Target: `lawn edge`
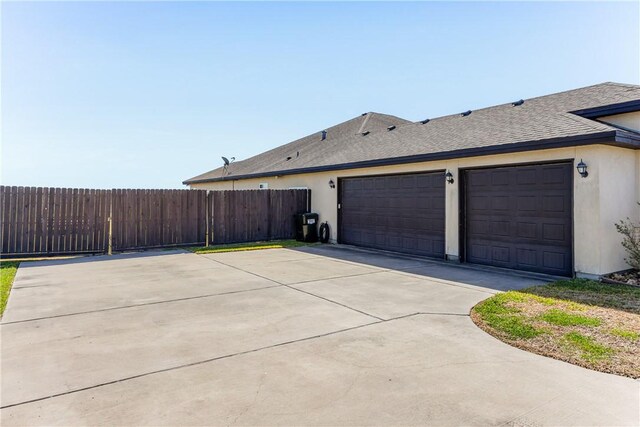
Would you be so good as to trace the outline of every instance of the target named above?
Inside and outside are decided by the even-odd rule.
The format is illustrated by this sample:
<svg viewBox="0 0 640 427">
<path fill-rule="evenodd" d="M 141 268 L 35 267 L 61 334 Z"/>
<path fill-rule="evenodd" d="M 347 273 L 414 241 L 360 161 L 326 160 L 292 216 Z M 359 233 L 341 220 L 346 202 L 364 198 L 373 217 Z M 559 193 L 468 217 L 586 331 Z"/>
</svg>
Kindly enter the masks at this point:
<svg viewBox="0 0 640 427">
<path fill-rule="evenodd" d="M 1 291 L 3 295 L 1 296 L 2 300 L 0 303 L 0 319 L 2 319 L 4 313 L 8 305 L 8 303 L 13 287 L 21 262 L 10 261 L 2 260 L 2 263 L 8 263 L 15 264 L 15 272 L 12 276 L 8 284 L 6 289 L 2 289 Z M 6 299 L 4 296 L 5 290 L 6 292 Z"/>
<path fill-rule="evenodd" d="M 565 363 L 593 371 L 614 375 L 635 380 L 640 380 L 640 375 L 636 376 L 628 375 L 604 368 L 605 369 L 599 369 L 579 360 L 573 360 L 569 361 L 562 357 L 556 357 L 559 355 L 550 354 L 533 347 L 526 346 L 515 340 L 511 340 L 500 333 L 484 322 L 480 314 L 475 311 L 475 309 L 478 305 L 495 296 L 495 294 L 477 303 L 472 307 L 469 313 L 469 316 L 472 322 L 480 329 L 489 335 L 507 345 L 529 353 L 557 360 Z"/>
</svg>

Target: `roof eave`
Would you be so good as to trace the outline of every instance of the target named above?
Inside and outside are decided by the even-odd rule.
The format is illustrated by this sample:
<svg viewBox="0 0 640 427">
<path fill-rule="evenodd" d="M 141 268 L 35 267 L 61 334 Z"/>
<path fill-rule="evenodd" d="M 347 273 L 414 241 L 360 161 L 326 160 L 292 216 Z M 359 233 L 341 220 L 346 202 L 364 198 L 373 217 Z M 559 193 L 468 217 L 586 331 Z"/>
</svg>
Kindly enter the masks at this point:
<svg viewBox="0 0 640 427">
<path fill-rule="evenodd" d="M 640 100 L 634 100 L 620 103 L 605 105 L 586 109 L 571 111 L 572 113 L 588 119 L 593 119 L 606 116 L 640 111 Z"/>
<path fill-rule="evenodd" d="M 613 130 L 590 134 L 529 141 L 493 146 L 472 148 L 435 153 L 362 161 L 331 165 L 303 168 L 239 175 L 230 175 L 214 178 L 192 179 L 182 182 L 186 185 L 201 183 L 216 182 L 299 174 L 371 167 L 451 159 L 456 158 L 500 154 L 575 146 L 601 144 L 616 146 L 625 148 L 640 149 L 640 135 L 618 130 Z"/>
</svg>

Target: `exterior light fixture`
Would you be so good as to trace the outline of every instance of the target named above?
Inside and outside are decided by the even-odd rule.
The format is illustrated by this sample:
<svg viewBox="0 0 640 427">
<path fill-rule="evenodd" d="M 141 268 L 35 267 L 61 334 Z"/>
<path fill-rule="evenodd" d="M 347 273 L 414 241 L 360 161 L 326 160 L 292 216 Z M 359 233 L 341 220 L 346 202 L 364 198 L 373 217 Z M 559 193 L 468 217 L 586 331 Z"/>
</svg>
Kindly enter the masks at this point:
<svg viewBox="0 0 640 427">
<path fill-rule="evenodd" d="M 453 174 L 449 171 L 447 171 L 445 175 L 446 181 L 448 184 L 452 184 L 454 183 L 454 179 Z"/>
<path fill-rule="evenodd" d="M 584 178 L 588 176 L 587 165 L 583 162 L 582 158 L 576 167 L 579 174 Z"/>
<path fill-rule="evenodd" d="M 330 179 L 329 183 L 329 187 L 333 189 L 335 188 L 335 181 L 334 183 L 333 179 Z"/>
</svg>

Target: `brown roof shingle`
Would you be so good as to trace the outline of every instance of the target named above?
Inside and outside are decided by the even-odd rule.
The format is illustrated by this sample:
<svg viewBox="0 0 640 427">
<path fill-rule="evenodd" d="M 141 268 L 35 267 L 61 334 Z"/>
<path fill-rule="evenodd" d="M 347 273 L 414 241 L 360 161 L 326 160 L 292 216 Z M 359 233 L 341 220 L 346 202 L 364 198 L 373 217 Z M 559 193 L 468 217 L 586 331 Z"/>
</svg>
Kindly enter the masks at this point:
<svg viewBox="0 0 640 427">
<path fill-rule="evenodd" d="M 379 161 L 403 163 L 417 156 L 427 157 L 432 156 L 450 157 L 477 149 L 497 149 L 511 147 L 515 150 L 531 149 L 533 142 L 537 150 L 562 139 L 579 137 L 592 138 L 621 130 L 612 126 L 571 113 L 573 111 L 640 100 L 640 86 L 612 83 L 605 83 L 526 100 L 522 105 L 503 104 L 474 111 L 466 116 L 459 114 L 445 116 L 433 119 L 424 124 L 411 122 L 397 117 L 376 113 L 368 113 L 327 129 L 327 138 L 323 141 L 319 132 L 230 165 L 228 173 L 223 176 L 223 168 L 218 168 L 187 180 L 184 184 L 259 176 L 311 172 L 317 170 L 364 166 Z M 395 126 L 394 130 L 386 130 L 390 126 Z"/>
</svg>

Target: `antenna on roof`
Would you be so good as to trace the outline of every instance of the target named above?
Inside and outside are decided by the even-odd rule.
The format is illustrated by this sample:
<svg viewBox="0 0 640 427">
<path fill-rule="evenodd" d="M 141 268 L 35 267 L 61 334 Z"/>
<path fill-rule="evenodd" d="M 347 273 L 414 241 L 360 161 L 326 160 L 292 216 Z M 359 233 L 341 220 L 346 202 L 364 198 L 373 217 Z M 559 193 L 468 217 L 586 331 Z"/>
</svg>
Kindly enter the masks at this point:
<svg viewBox="0 0 640 427">
<path fill-rule="evenodd" d="M 226 174 L 228 174 L 228 169 L 229 165 L 235 161 L 235 157 L 231 157 L 231 159 L 226 158 L 226 157 L 223 156 L 221 157 L 224 163 L 223 170 L 223 176 Z"/>
<path fill-rule="evenodd" d="M 514 102 L 512 102 L 512 106 L 519 106 L 523 104 L 524 102 L 524 100 L 522 99 L 519 100 Z"/>
</svg>

